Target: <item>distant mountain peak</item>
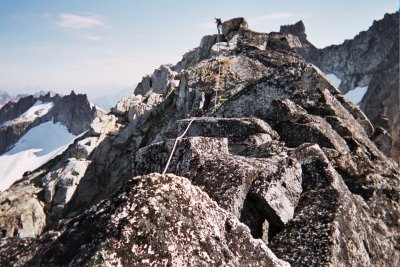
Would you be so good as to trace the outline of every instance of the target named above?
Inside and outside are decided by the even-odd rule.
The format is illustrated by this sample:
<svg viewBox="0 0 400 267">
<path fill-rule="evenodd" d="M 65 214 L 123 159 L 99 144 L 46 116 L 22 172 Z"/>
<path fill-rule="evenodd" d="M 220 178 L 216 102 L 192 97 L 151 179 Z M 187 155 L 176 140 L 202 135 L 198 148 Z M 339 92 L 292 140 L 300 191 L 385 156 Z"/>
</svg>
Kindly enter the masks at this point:
<svg viewBox="0 0 400 267">
<path fill-rule="evenodd" d="M 284 33 L 289 34 L 295 35 L 302 38 L 307 38 L 305 26 L 302 20 L 300 20 L 294 24 L 288 25 L 284 25 L 280 27 L 280 32 Z"/>
</svg>

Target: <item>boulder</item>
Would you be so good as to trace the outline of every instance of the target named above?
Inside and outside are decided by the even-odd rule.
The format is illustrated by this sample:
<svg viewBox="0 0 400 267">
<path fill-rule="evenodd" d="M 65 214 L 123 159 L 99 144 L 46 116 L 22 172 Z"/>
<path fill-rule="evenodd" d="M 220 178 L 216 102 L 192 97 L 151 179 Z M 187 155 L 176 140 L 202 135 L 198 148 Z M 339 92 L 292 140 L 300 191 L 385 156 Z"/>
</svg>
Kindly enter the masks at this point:
<svg viewBox="0 0 400 267">
<path fill-rule="evenodd" d="M 271 49 L 282 50 L 291 50 L 293 49 L 302 47 L 302 46 L 297 36 L 294 36 L 290 34 L 285 34 L 273 33 L 275 34 L 270 34 L 267 46 L 267 48 Z"/>
<path fill-rule="evenodd" d="M 118 102 L 115 107 L 111 109 L 111 113 L 112 113 L 118 116 L 125 116 L 131 107 L 134 105 L 142 102 L 142 95 L 140 94 L 136 95 L 134 95 L 124 98 L 119 101 Z"/>
<path fill-rule="evenodd" d="M 144 96 L 152 90 L 154 93 L 163 95 L 166 94 L 169 83 L 174 80 L 176 74 L 177 73 L 171 70 L 171 65 L 162 65 L 157 69 L 155 70 L 151 76 L 145 76 L 135 89 L 134 92 L 135 95 L 140 95 Z"/>
<path fill-rule="evenodd" d="M 267 47 L 270 37 L 270 35 L 263 33 L 256 32 L 248 29 L 243 29 L 243 28 L 238 32 L 237 45 L 237 46 L 242 47 L 251 47 L 256 48 L 261 50 L 265 50 Z"/>
<path fill-rule="evenodd" d="M 262 241 L 253 239 L 246 226 L 241 223 L 229 213 L 222 209 L 201 190 L 193 185 L 185 178 L 172 175 L 149 174 L 131 179 L 108 200 L 100 204 L 68 224 L 67 231 L 41 253 L 37 254 L 36 261 L 40 261 L 42 266 L 59 265 L 84 265 L 91 264 L 120 265 L 252 265 L 277 266 L 289 266 L 286 262 L 279 260 Z M 85 246 L 85 250 L 80 249 Z"/>
<path fill-rule="evenodd" d="M 222 25 L 222 34 L 226 37 L 227 37 L 232 33 L 239 31 L 241 29 L 246 29 L 248 28 L 248 24 L 246 20 L 244 18 L 240 17 L 238 18 L 234 18 L 223 22 Z"/>
<path fill-rule="evenodd" d="M 301 192 L 301 169 L 294 159 L 286 159 L 284 154 L 279 157 L 272 157 L 268 159 L 251 159 L 230 154 L 226 139 L 201 137 L 191 137 L 179 141 L 168 171 L 178 175 L 184 175 L 190 179 L 192 183 L 199 186 L 223 208 L 233 213 L 251 228 L 253 236 L 259 237 L 256 231 L 261 231 L 258 224 L 248 224 L 254 216 L 258 216 L 259 211 L 251 212 L 243 208 L 252 199 L 256 198 L 262 214 L 262 222 L 267 221 L 282 228 L 293 216 L 293 212 Z M 166 164 L 169 152 L 172 147 L 172 142 L 158 143 L 141 149 L 134 153 L 132 165 L 136 175 L 141 175 L 153 172 L 162 172 Z M 208 125 L 209 129 L 208 134 L 212 133 L 216 134 L 222 129 L 224 124 L 235 120 L 229 119 L 221 122 L 220 128 L 216 123 L 215 130 L 211 130 L 212 124 Z M 205 132 L 200 130 L 204 125 L 200 124 L 194 127 L 192 134 Z M 285 200 L 286 205 L 279 205 L 277 201 L 278 197 Z M 209 178 L 206 173 L 214 173 L 213 177 Z M 254 125 L 249 124 L 249 132 Z M 262 127 L 258 130 L 265 131 Z M 237 120 L 238 125 L 241 120 Z M 242 127 L 246 121 L 244 119 Z"/>
<path fill-rule="evenodd" d="M 89 131 L 90 135 L 95 136 L 100 136 L 108 133 L 111 131 L 116 130 L 118 129 L 117 118 L 113 115 L 103 115 L 94 119 L 90 126 L 90 130 Z"/>
<path fill-rule="evenodd" d="M 42 234 L 45 229 L 46 223 L 46 214 L 43 209 L 44 203 L 37 196 L 41 189 L 32 185 L 27 186 L 21 185 L 17 185 L 10 189 L 0 194 L 0 226 L 1 236 L 0 240 L 5 237 L 18 237 L 22 238 L 31 237 L 36 237 Z"/>
<path fill-rule="evenodd" d="M 147 75 L 143 77 L 142 80 L 137 86 L 134 91 L 134 94 L 137 95 L 144 95 L 149 91 L 150 91 L 152 86 L 151 85 L 151 76 L 149 75 Z"/>
</svg>

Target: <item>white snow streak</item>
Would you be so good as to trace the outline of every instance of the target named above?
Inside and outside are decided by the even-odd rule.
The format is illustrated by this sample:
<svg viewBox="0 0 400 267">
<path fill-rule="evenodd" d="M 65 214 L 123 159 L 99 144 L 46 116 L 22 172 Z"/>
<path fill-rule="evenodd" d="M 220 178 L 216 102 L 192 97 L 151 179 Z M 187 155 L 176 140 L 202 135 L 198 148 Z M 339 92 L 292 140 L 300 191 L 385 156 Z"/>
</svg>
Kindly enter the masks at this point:
<svg viewBox="0 0 400 267">
<path fill-rule="evenodd" d="M 9 125 L 23 122 L 34 121 L 36 118 L 41 117 L 48 113 L 52 108 L 55 105 L 51 102 L 45 103 L 40 102 L 42 101 L 37 101 L 33 106 L 20 116 L 17 118 L 13 120 L 5 122 L 2 126 L 7 126 Z"/>
</svg>

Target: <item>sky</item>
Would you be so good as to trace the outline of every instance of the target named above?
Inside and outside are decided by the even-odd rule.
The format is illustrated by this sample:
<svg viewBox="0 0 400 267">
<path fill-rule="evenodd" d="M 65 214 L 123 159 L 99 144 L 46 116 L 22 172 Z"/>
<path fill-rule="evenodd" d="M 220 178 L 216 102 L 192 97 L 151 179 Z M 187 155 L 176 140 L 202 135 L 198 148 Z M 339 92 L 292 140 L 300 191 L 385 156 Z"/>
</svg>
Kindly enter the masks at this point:
<svg viewBox="0 0 400 267">
<path fill-rule="evenodd" d="M 127 0 L 0 0 L 0 90 L 4 90 L 13 95 L 20 93 L 33 93 L 42 90 L 51 90 L 65 95 L 72 90 L 79 93 L 87 93 L 91 98 L 112 94 L 124 89 L 132 87 L 146 74 L 152 73 L 154 69 L 162 64 L 178 62 L 184 53 L 199 45 L 202 36 L 216 33 L 214 17 L 220 17 L 225 20 L 235 17 L 244 17 L 248 20 L 250 29 L 262 32 L 279 31 L 280 25 L 292 24 L 303 19 L 308 38 L 314 45 L 321 48 L 333 44 L 339 44 L 371 26 L 373 21 L 381 19 L 385 13 L 392 13 L 399 9 L 399 0 L 302 0 L 221 0 L 217 1 L 205 0 L 148 0 L 144 1 Z"/>
</svg>

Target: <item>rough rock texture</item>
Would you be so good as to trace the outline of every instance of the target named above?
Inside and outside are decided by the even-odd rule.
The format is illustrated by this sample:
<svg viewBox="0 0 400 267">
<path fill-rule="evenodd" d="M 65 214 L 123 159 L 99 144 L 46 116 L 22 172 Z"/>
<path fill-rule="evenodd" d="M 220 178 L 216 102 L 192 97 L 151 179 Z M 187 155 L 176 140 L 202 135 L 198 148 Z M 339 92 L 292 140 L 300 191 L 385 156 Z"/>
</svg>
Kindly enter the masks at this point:
<svg viewBox="0 0 400 267">
<path fill-rule="evenodd" d="M 1 260 L 2 266 L 16 266 L 37 265 L 36 262 L 32 262 L 31 259 L 37 253 L 46 245 L 47 245 L 54 241 L 60 234 L 59 232 L 47 231 L 40 239 L 32 238 L 24 238 L 12 237 L 5 239 L 0 242 Z M 29 265 L 26 263 L 30 261 Z"/>
<path fill-rule="evenodd" d="M 54 118 L 54 122 L 60 122 L 67 127 L 69 131 L 75 135 L 78 135 L 89 129 L 90 124 L 96 116 L 98 112 L 96 108 L 92 107 L 86 95 L 82 94 L 75 94 L 73 90 L 70 95 L 67 95 L 61 98 L 57 101 L 55 101 L 54 106 L 49 116 L 51 116 Z"/>
<path fill-rule="evenodd" d="M 376 128 L 381 127 L 387 130 L 392 136 L 392 142 L 390 150 L 387 154 L 397 161 L 400 161 L 400 136 L 399 93 L 400 84 L 399 71 L 399 12 L 392 14 L 386 14 L 382 20 L 374 21 L 373 25 L 366 31 L 361 32 L 351 40 L 347 40 L 342 44 L 329 46 L 322 49 L 316 49 L 306 38 L 304 23 L 300 21 L 293 25 L 282 26 L 280 31 L 283 33 L 292 34 L 299 37 L 302 47 L 296 50 L 300 54 L 308 61 L 315 64 L 326 73 L 330 74 L 333 73 L 342 80 L 339 89 L 342 93 L 346 93 L 354 88 L 359 87 L 368 86 L 368 90 L 361 102 L 360 108 L 367 116 Z"/>
<path fill-rule="evenodd" d="M 298 37 L 289 34 L 271 33 L 270 36 L 267 47 L 268 48 L 276 50 L 284 50 L 284 51 L 302 47 L 302 46 L 298 38 Z"/>
<path fill-rule="evenodd" d="M 173 82 L 176 74 L 176 72 L 172 71 L 170 67 L 172 67 L 169 65 L 162 65 L 157 69 L 155 70 L 151 76 L 145 76 L 140 83 L 139 83 L 134 92 L 137 95 L 146 95 L 151 89 L 154 93 L 161 94 L 165 94 L 167 90 L 168 87 L 167 87 L 169 83 Z"/>
<path fill-rule="evenodd" d="M 179 83 L 168 83 L 169 77 L 160 75 L 161 84 L 169 84 L 167 90 L 159 94 L 151 89 L 144 94 L 123 100 L 117 111 L 100 117 L 93 122 L 90 130 L 61 155 L 36 171 L 29 174 L 3 194 L 26 191 L 26 199 L 36 194 L 46 216 L 37 221 L 44 224 L 38 237 L 30 227 L 5 223 L 16 216 L 6 212 L 0 218 L 0 227 L 6 236 L 0 239 L 0 265 L 17 263 L 53 265 L 118 265 L 158 264 L 186 265 L 285 265 L 285 261 L 295 266 L 397 266 L 400 262 L 400 216 L 399 201 L 400 173 L 397 165 L 378 149 L 372 139 L 385 146 L 388 132 L 376 130 L 361 110 L 340 93 L 317 67 L 306 62 L 295 50 L 300 39 L 281 33 L 258 33 L 240 26 L 224 36 L 224 42 L 217 43 L 216 36 L 204 36 L 199 47 L 184 55 L 182 61 L 170 67 Z M 165 176 L 159 175 L 165 168 L 177 138 L 185 132 L 190 122 L 190 127 L 183 138 L 178 140 Z M 0 209 L 5 211 L 18 203 L 2 201 Z M 20 238 L 10 227 L 27 233 L 31 238 Z M 21 210 L 19 216 L 26 216 L 31 210 Z M 61 233 L 60 238 L 55 235 L 46 238 L 47 233 Z M 22 258 L 12 257 L 11 253 L 20 254 Z M 20 244 L 26 244 L 31 252 Z"/>
<path fill-rule="evenodd" d="M 307 36 L 305 31 L 305 27 L 304 22 L 300 21 L 292 25 L 287 25 L 281 26 L 280 31 L 281 33 L 290 34 L 291 34 L 298 37 L 301 44 L 301 48 L 298 48 L 297 51 L 301 56 L 309 61 L 314 63 L 317 62 L 319 50 L 311 43 L 307 40 Z"/>
<path fill-rule="evenodd" d="M 62 97 L 58 95 L 53 96 L 49 93 L 45 95 L 37 96 L 29 96 L 21 98 L 18 102 L 10 102 L 0 109 L 0 154 L 5 152 L 11 147 L 30 129 L 40 124 L 51 120 L 62 123 L 72 134 L 77 135 L 82 133 L 88 129 L 91 122 L 97 116 L 98 112 L 95 107 L 92 108 L 88 100 L 86 95 L 78 94 L 77 96 L 72 90 L 71 94 Z M 34 118 L 31 120 L 18 120 L 18 117 L 31 108 L 38 100 L 42 103 L 48 103 L 52 102 L 53 106 L 48 113 L 41 117 Z"/>
<path fill-rule="evenodd" d="M 99 204 L 81 216 L 69 223 L 69 229 L 63 234 L 41 254 L 35 260 L 43 266 L 66 265 L 91 265 L 95 264 L 132 266 L 143 265 L 170 265 L 174 266 L 189 265 L 249 265 L 260 264 L 266 266 L 290 266 L 286 262 L 279 260 L 262 241 L 253 239 L 247 227 L 241 223 L 229 213 L 222 209 L 201 190 L 193 185 L 185 178 L 169 175 L 151 174 L 147 176 L 137 177 L 126 182 L 110 199 Z"/>
<path fill-rule="evenodd" d="M 393 139 L 392 146 L 390 150 L 390 156 L 395 159 L 400 163 L 400 108 L 399 104 L 400 100 L 399 90 L 400 86 L 400 79 L 399 75 L 400 71 L 399 66 L 399 39 L 398 37 L 387 55 L 377 67 L 382 71 L 377 71 L 373 76 L 369 84 L 368 90 L 363 99 L 360 106 L 363 111 L 375 126 L 385 128 L 391 135 Z M 382 123 L 382 115 L 388 119 L 388 122 Z M 399 38 L 399 29 L 397 28 L 397 35 Z M 399 26 L 398 21 L 397 26 Z"/>
<path fill-rule="evenodd" d="M 296 266 L 303 266 L 308 265 L 323 266 L 331 264 L 335 266 L 386 266 L 390 261 L 399 262 L 399 256 L 396 252 L 397 237 L 388 237 L 387 226 L 370 214 L 370 209 L 359 196 L 352 195 L 319 146 L 315 145 L 304 145 L 294 150 L 292 155 L 301 162 L 303 170 L 303 192 L 296 210 L 294 219 L 290 221 L 286 228 L 273 239 L 271 247 L 276 254 Z"/>
<path fill-rule="evenodd" d="M 194 120 L 187 132 L 186 136 L 222 137 L 227 137 L 230 142 L 235 143 L 243 142 L 251 136 L 258 135 L 268 136 L 269 140 L 278 139 L 278 134 L 267 124 L 263 121 L 255 118 L 215 118 L 199 117 Z M 179 133 L 184 132 L 188 125 L 191 119 L 187 119 L 183 120 L 176 121 L 176 129 L 174 126 L 174 132 Z"/>
<path fill-rule="evenodd" d="M 246 29 L 248 28 L 248 24 L 246 20 L 243 18 L 237 18 L 226 21 L 225 20 L 222 24 L 222 34 L 227 37 L 229 37 L 232 32 L 233 34 L 237 32 L 241 29 Z"/>
<path fill-rule="evenodd" d="M 208 58 L 210 53 L 211 48 L 217 41 L 217 35 L 207 35 L 202 38 L 199 47 L 197 47 L 183 55 L 183 57 L 181 61 L 177 63 L 174 67 L 174 71 L 175 70 L 179 72 L 192 66 L 204 59 Z"/>
<path fill-rule="evenodd" d="M 38 236 L 43 233 L 46 223 L 46 215 L 43 208 L 44 204 L 38 196 L 39 189 L 34 186 L 16 186 L 6 191 L 0 195 L 0 221 L 1 235 L 2 237 L 11 236 L 17 236 L 23 238 L 25 237 Z"/>
<path fill-rule="evenodd" d="M 187 177 L 196 185 L 201 186 L 220 206 L 245 220 L 247 215 L 241 216 L 246 197 L 254 183 L 265 184 L 254 189 L 253 195 L 260 195 L 270 210 L 270 216 L 264 213 L 264 220 L 271 220 L 271 223 L 283 225 L 293 216 L 293 210 L 297 203 L 301 189 L 301 170 L 294 160 L 290 160 L 283 155 L 271 157 L 267 159 L 251 159 L 241 156 L 233 155 L 229 153 L 228 143 L 226 139 L 205 137 L 195 137 L 184 139 L 178 144 L 174 159 L 167 171 Z M 160 172 L 166 163 L 167 158 L 163 152 L 168 152 L 172 146 L 172 143 L 158 143 L 139 150 L 133 155 L 133 167 L 135 175 L 151 173 L 155 171 Z M 286 205 L 275 205 L 276 197 L 272 196 L 274 191 L 283 199 L 288 199 Z M 281 181 L 277 181 L 283 170 L 287 173 Z M 287 184 L 287 188 L 278 188 L 283 181 Z M 213 173 L 213 177 L 207 177 L 207 173 Z"/>
<path fill-rule="evenodd" d="M 142 95 L 134 95 L 127 97 L 120 100 L 111 110 L 112 113 L 118 116 L 122 116 L 126 114 L 133 105 L 137 104 L 142 102 Z"/>
</svg>

